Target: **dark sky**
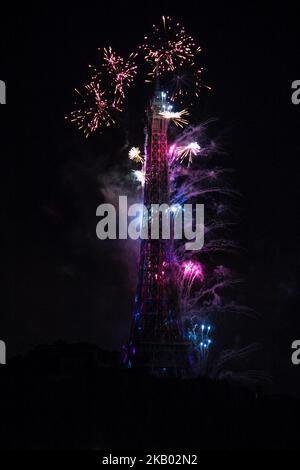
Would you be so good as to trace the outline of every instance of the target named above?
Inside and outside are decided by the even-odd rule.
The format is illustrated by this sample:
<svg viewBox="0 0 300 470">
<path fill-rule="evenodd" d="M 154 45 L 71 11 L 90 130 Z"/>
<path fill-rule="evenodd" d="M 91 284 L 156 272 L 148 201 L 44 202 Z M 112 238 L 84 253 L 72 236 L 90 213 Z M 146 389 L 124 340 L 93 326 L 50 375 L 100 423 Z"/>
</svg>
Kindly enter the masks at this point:
<svg viewBox="0 0 300 470">
<path fill-rule="evenodd" d="M 287 1 L 277 6 L 262 6 L 261 2 L 238 6 L 195 1 L 183 2 L 177 8 L 170 3 L 145 1 L 137 7 L 111 2 L 68 7 L 50 4 L 11 8 L 1 16 L 1 59 L 0 78 L 7 83 L 7 105 L 0 108 L 2 181 L 4 208 L 2 214 L 4 302 L 0 320 L 0 337 L 7 341 L 9 356 L 27 350 L 35 345 L 60 339 L 68 341 L 90 341 L 104 348 L 117 348 L 127 339 L 135 282 L 132 248 L 99 243 L 95 236 L 95 210 L 101 200 L 99 177 L 103 180 L 116 171 L 126 179 L 127 166 L 126 153 L 119 150 L 134 139 L 142 143 L 142 111 L 149 93 L 141 86 L 134 91 L 132 107 L 117 128 L 87 141 L 63 119 L 72 108 L 74 87 L 79 86 L 88 78 L 87 64 L 95 62 L 99 46 L 110 45 L 125 53 L 136 48 L 153 23 L 166 14 L 178 19 L 202 45 L 206 80 L 213 88 L 212 93 L 204 93 L 197 111 L 199 119 L 218 118 L 216 126 L 228 155 L 228 166 L 235 168 L 234 184 L 242 194 L 243 212 L 235 236 L 247 248 L 240 265 L 246 278 L 246 302 L 259 312 L 259 319 L 249 326 L 249 338 L 264 345 L 263 366 L 275 376 L 276 391 L 300 392 L 298 370 L 290 365 L 290 343 L 300 337 L 296 266 L 299 256 L 297 225 L 299 136 L 300 108 L 291 104 L 291 82 L 300 78 L 299 56 L 300 50 L 298 17 Z M 239 319 L 233 328 L 246 330 Z"/>
</svg>

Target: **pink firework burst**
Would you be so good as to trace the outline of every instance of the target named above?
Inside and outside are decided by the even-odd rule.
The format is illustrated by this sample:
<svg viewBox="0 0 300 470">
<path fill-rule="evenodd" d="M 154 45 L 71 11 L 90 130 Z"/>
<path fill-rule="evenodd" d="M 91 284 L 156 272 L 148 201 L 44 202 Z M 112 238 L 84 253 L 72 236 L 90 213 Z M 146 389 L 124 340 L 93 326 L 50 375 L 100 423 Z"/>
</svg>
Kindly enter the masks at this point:
<svg viewBox="0 0 300 470">
<path fill-rule="evenodd" d="M 181 271 L 178 279 L 179 283 L 179 287 L 181 292 L 182 298 L 188 299 L 194 284 L 195 280 L 198 279 L 202 282 L 204 281 L 204 274 L 202 265 L 198 262 L 193 261 L 189 260 L 191 261 L 186 261 L 182 263 L 181 267 Z"/>
<path fill-rule="evenodd" d="M 82 99 L 82 107 L 79 109 L 71 112 L 70 120 L 78 126 L 84 133 L 86 137 L 102 127 L 107 127 L 111 125 L 115 122 L 111 114 L 112 107 L 106 94 L 105 91 L 101 90 L 100 84 L 93 81 L 84 87 L 84 92 L 82 93 L 77 90 L 76 91 Z"/>
<path fill-rule="evenodd" d="M 151 66 L 151 71 L 149 75 L 160 75 L 165 72 L 174 72 L 181 69 L 185 66 L 193 66 L 194 64 L 195 55 L 201 51 L 201 48 L 196 45 L 194 39 L 188 35 L 184 27 L 179 24 L 181 23 L 176 23 L 169 17 L 162 16 L 162 23 L 158 25 L 153 25 L 153 30 L 151 35 L 144 38 L 144 44 L 140 46 L 143 51 L 146 60 Z"/>
<path fill-rule="evenodd" d="M 199 278 L 203 279 L 203 268 L 201 264 L 197 262 L 189 261 L 183 263 L 183 274 L 185 279 L 192 279 L 192 283 L 195 278 Z"/>
<path fill-rule="evenodd" d="M 125 98 L 125 90 L 129 88 L 133 84 L 135 75 L 137 74 L 137 66 L 135 62 L 137 54 L 133 53 L 130 54 L 127 60 L 126 60 L 115 52 L 111 47 L 103 49 L 103 62 L 101 62 L 100 66 L 93 66 L 94 72 L 93 80 L 98 81 L 100 80 L 105 86 L 107 90 L 110 90 L 113 96 L 113 100 L 112 105 L 120 110 L 120 108 Z"/>
</svg>

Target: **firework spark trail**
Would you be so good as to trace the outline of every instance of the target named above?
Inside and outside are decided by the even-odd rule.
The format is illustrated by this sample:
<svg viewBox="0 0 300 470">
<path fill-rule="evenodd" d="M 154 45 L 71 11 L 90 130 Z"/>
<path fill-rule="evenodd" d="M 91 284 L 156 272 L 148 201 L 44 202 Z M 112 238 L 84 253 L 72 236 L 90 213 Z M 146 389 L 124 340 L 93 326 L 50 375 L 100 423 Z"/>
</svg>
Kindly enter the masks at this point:
<svg viewBox="0 0 300 470">
<path fill-rule="evenodd" d="M 207 375 L 208 371 L 209 346 L 208 342 L 203 340 L 203 332 L 199 325 L 204 325 L 219 315 L 234 314 L 244 314 L 253 317 L 253 310 L 228 300 L 227 293 L 243 281 L 239 276 L 234 274 L 231 270 L 220 265 L 213 268 L 217 254 L 232 252 L 237 253 L 238 247 L 234 242 L 226 238 L 226 227 L 230 227 L 230 222 L 226 219 L 230 211 L 226 208 L 231 205 L 231 200 L 239 194 L 228 185 L 226 177 L 230 170 L 226 170 L 216 167 L 206 167 L 208 159 L 197 160 L 197 167 L 192 167 L 192 162 L 187 165 L 182 165 L 187 157 L 186 152 L 190 143 L 196 143 L 200 147 L 193 146 L 201 155 L 209 157 L 215 152 L 216 147 L 206 138 L 206 125 L 202 125 L 188 128 L 176 138 L 174 144 L 170 146 L 168 154 L 169 158 L 171 194 L 172 204 L 199 201 L 208 204 L 211 210 L 206 218 L 205 227 L 205 245 L 201 251 L 193 253 L 193 257 L 197 256 L 201 260 L 209 261 L 209 266 L 205 270 L 205 275 L 198 279 L 191 276 L 185 280 L 179 268 L 178 283 L 179 281 L 182 319 L 186 336 L 193 346 L 196 359 L 194 364 L 196 373 Z M 188 266 L 187 253 L 185 253 L 184 245 L 179 240 L 175 249 L 178 266 Z M 180 159 L 180 154 L 186 158 Z"/>
<path fill-rule="evenodd" d="M 136 180 L 144 187 L 145 183 L 145 172 L 142 170 L 133 170 L 133 174 Z"/>
<path fill-rule="evenodd" d="M 136 162 L 141 164 L 142 165 L 141 170 L 133 170 L 132 172 L 136 180 L 144 187 L 145 183 L 145 160 L 141 153 L 140 149 L 137 147 L 132 147 L 129 152 L 128 155 L 129 159 Z"/>
<path fill-rule="evenodd" d="M 212 342 L 211 337 L 211 326 L 203 319 L 199 322 L 199 317 L 195 316 L 191 316 L 185 323 L 186 339 L 189 341 L 193 348 L 193 368 L 197 375 L 207 375 L 208 370 L 208 366 L 209 350 Z"/>
<path fill-rule="evenodd" d="M 234 211 L 228 208 L 232 203 L 233 198 L 239 195 L 237 192 L 232 190 L 230 186 L 227 184 L 226 177 L 230 170 L 217 167 L 211 168 L 206 168 L 206 159 L 197 162 L 196 167 L 178 165 L 179 159 L 177 158 L 178 150 L 184 147 L 187 140 L 197 135 L 201 145 L 197 144 L 200 148 L 201 156 L 210 156 L 214 148 L 204 135 L 205 126 L 201 125 L 194 128 L 187 129 L 183 134 L 176 139 L 176 143 L 171 146 L 169 150 L 170 182 L 170 192 L 172 204 L 183 204 L 189 201 L 197 200 L 207 204 L 216 212 L 213 215 L 214 223 L 210 224 L 209 218 L 206 217 L 206 228 L 209 228 L 210 233 L 217 228 L 216 221 L 218 218 L 223 222 L 218 226 L 224 229 L 228 223 L 225 218 L 230 214 L 234 216 Z M 220 240 L 214 244 L 211 243 L 209 247 L 211 250 L 216 249 L 218 245 L 224 250 L 226 246 L 234 246 L 228 242 Z M 208 231 L 206 231 L 206 244 L 208 241 Z M 220 202 L 220 196 L 227 199 Z"/>
<path fill-rule="evenodd" d="M 189 291 L 183 292 L 181 296 L 181 308 L 183 325 L 188 326 L 191 324 L 191 319 L 198 324 L 216 319 L 218 315 L 223 316 L 230 313 L 242 313 L 253 317 L 253 312 L 239 309 L 240 306 L 226 301 L 223 293 L 225 289 L 231 288 L 241 281 L 240 279 L 225 279 L 219 282 L 215 280 L 213 275 L 206 273 L 208 279 L 204 278 L 203 282 L 195 284 L 193 288 Z"/>
<path fill-rule="evenodd" d="M 144 158 L 142 157 L 140 149 L 137 147 L 132 147 L 128 153 L 129 159 L 134 161 L 143 163 L 144 162 Z"/>
<path fill-rule="evenodd" d="M 170 177 L 173 178 L 173 174 L 179 171 L 185 171 L 183 170 L 177 170 L 177 163 L 183 164 L 185 160 L 188 156 L 188 167 L 192 164 L 194 155 L 203 157 L 207 156 L 211 156 L 215 153 L 221 154 L 221 148 L 216 141 L 207 139 L 207 129 L 209 124 L 215 120 L 209 120 L 196 126 L 190 125 L 179 134 L 176 137 L 169 149 L 169 165 L 172 171 Z M 213 169 L 210 176 L 213 177 L 215 169 Z M 196 167 L 196 171 L 200 170 Z M 189 176 L 193 176 L 190 172 Z"/>
<path fill-rule="evenodd" d="M 83 131 L 87 138 L 92 133 L 104 126 L 107 127 L 115 123 L 111 113 L 112 112 L 112 108 L 106 95 L 105 91 L 102 90 L 99 83 L 92 82 L 84 87 L 84 93 L 82 93 L 77 90 L 76 91 L 81 98 L 82 102 L 82 108 L 71 112 L 70 120 L 77 125 L 79 129 Z"/>
<path fill-rule="evenodd" d="M 220 294 L 222 293 L 222 290 L 230 288 L 239 283 L 243 282 L 243 280 L 239 278 L 225 278 L 222 280 L 216 280 L 212 274 L 209 279 L 197 290 L 194 295 L 189 297 L 188 305 L 190 310 L 194 309 L 197 305 L 200 306 L 201 304 L 215 306 L 220 306 L 222 302 Z"/>
<path fill-rule="evenodd" d="M 209 141 L 206 136 L 207 123 L 198 126 L 188 128 L 176 138 L 174 144 L 170 146 L 168 153 L 170 172 L 171 200 L 173 204 L 182 204 L 196 200 L 207 203 L 211 207 L 215 208 L 212 215 L 212 221 L 206 214 L 205 231 L 205 248 L 198 252 L 202 259 L 204 254 L 226 252 L 237 248 L 233 241 L 225 239 L 225 228 L 231 224 L 225 218 L 227 204 L 218 202 L 221 195 L 229 199 L 237 195 L 227 184 L 225 177 L 228 171 L 218 167 L 206 168 L 206 159 L 197 161 L 197 167 L 193 169 L 189 161 L 187 166 L 181 164 L 188 158 L 189 152 L 209 157 L 215 150 L 216 146 Z M 225 312 L 237 310 L 237 305 L 229 304 L 223 298 L 223 291 L 232 287 L 242 281 L 220 265 L 218 270 L 206 270 L 206 275 L 198 279 L 193 276 L 193 270 L 188 268 L 184 276 L 179 268 L 178 282 L 180 287 L 181 310 L 184 321 L 193 317 L 197 319 L 197 324 L 215 315 L 217 311 Z M 188 261 L 183 244 L 179 240 L 175 249 L 178 266 L 191 267 L 195 261 Z M 217 210 L 222 205 L 222 211 Z"/>
<path fill-rule="evenodd" d="M 189 260 L 182 263 L 179 273 L 178 279 L 179 289 L 181 293 L 181 297 L 189 297 L 193 285 L 196 280 L 203 281 L 204 277 L 203 271 L 203 267 L 200 263 Z"/>
<path fill-rule="evenodd" d="M 167 110 L 165 111 L 161 111 L 159 114 L 163 117 L 168 120 L 170 120 L 175 123 L 176 126 L 183 127 L 183 125 L 188 124 L 188 121 L 182 116 L 186 116 L 190 114 L 188 112 L 185 108 L 184 110 L 176 112 L 171 111 Z"/>
<path fill-rule="evenodd" d="M 195 41 L 192 37 L 188 35 L 184 27 L 174 21 L 169 17 L 162 16 L 162 22 L 158 26 L 153 25 L 152 33 L 149 37 L 145 36 L 144 39 L 144 43 L 141 47 L 146 61 L 150 64 L 151 68 L 150 76 L 160 75 L 165 72 L 173 72 L 185 66 L 194 66 L 195 55 L 201 51 L 200 47 L 196 45 Z"/>
<path fill-rule="evenodd" d="M 217 120 L 211 119 L 197 125 L 190 125 L 183 130 L 176 138 L 173 143 L 177 147 L 181 147 L 193 142 L 197 142 L 201 148 L 201 155 L 206 156 L 211 156 L 214 154 L 218 155 L 222 154 L 222 149 L 217 140 L 213 140 L 208 138 L 208 134 L 209 126 Z"/>
<path fill-rule="evenodd" d="M 199 62 L 200 55 L 202 51 L 201 47 L 197 45 L 195 39 L 187 33 L 184 27 L 169 17 L 163 17 L 161 22 L 157 25 L 153 25 L 152 31 L 149 36 L 144 36 L 144 43 L 140 46 L 146 62 L 150 65 L 150 71 L 145 82 L 152 82 L 155 77 L 159 77 L 163 75 L 168 77 L 168 87 L 170 94 L 170 100 L 182 104 L 188 99 L 188 105 L 193 105 L 193 98 L 199 98 L 202 86 L 211 91 L 211 87 L 203 83 L 203 68 Z"/>
<path fill-rule="evenodd" d="M 197 68 L 191 67 L 182 71 L 178 71 L 170 81 L 170 100 L 173 102 L 177 102 L 182 105 L 187 99 L 189 104 L 191 107 L 194 103 L 192 98 L 199 98 L 202 86 L 208 89 L 212 89 L 206 85 L 203 85 L 202 80 L 203 71 L 203 67 Z"/>
<path fill-rule="evenodd" d="M 75 123 L 84 133 L 86 137 L 103 127 L 107 127 L 115 123 L 115 119 L 113 117 L 122 111 L 125 94 L 125 90 L 129 88 L 133 83 L 137 70 L 135 62 L 137 54 L 131 53 L 127 61 L 117 54 L 110 48 L 104 49 L 103 60 L 98 66 L 89 66 L 93 71 L 92 77 L 90 83 L 85 86 L 82 92 L 75 90 L 81 99 L 81 107 L 71 113 L 70 118 L 71 122 Z"/>
<path fill-rule="evenodd" d="M 121 56 L 118 56 L 110 47 L 104 50 L 104 65 L 106 65 L 107 70 L 108 74 L 112 80 L 114 88 L 114 97 L 113 106 L 119 106 L 122 104 L 125 97 L 125 88 L 129 87 L 133 84 L 134 78 L 137 73 L 137 67 L 135 61 L 137 54 L 132 52 L 126 62 Z"/>
<path fill-rule="evenodd" d="M 90 65 L 90 67 L 93 71 L 92 81 L 102 83 L 103 85 L 113 97 L 111 105 L 121 111 L 125 97 L 125 90 L 134 84 L 134 79 L 137 73 L 137 66 L 135 61 L 137 56 L 137 53 L 131 53 L 127 60 L 117 54 L 112 48 L 113 47 L 103 48 L 103 60 L 100 61 L 99 65 Z M 99 50 L 102 58 L 101 49 Z"/>
<path fill-rule="evenodd" d="M 201 148 L 197 142 L 191 142 L 187 144 L 176 148 L 176 155 L 180 162 L 181 164 L 187 157 L 188 159 L 188 166 L 190 166 L 193 160 L 193 157 L 199 155 L 201 150 Z"/>
<path fill-rule="evenodd" d="M 203 202 L 205 196 L 216 194 L 217 195 L 222 195 L 230 197 L 233 197 L 237 195 L 235 191 L 230 188 L 216 185 L 214 186 L 209 186 L 210 177 L 206 172 L 206 176 L 203 172 L 200 172 L 199 178 L 192 178 L 192 181 L 183 181 L 178 183 L 179 173 L 175 181 L 172 182 L 173 190 L 171 194 L 171 198 L 173 203 L 184 203 L 192 199 L 197 197 L 202 199 Z M 199 183 L 202 183 L 202 186 L 199 186 Z"/>
</svg>

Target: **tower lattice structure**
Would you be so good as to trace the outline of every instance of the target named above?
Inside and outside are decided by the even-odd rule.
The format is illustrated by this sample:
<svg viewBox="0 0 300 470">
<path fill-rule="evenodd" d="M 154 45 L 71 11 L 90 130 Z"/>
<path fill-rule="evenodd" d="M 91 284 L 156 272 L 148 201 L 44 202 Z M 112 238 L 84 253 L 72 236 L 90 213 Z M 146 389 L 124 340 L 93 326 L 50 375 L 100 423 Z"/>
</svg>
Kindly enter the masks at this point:
<svg viewBox="0 0 300 470">
<path fill-rule="evenodd" d="M 187 354 L 187 344 L 183 339 L 183 335 L 179 313 L 178 291 L 176 281 L 176 264 L 174 260 L 172 238 L 163 240 L 161 230 L 161 219 L 158 239 L 149 238 L 141 242 L 139 274 L 130 339 L 127 352 L 128 356 L 127 362 L 130 367 L 139 366 L 145 368 L 151 373 L 156 375 L 177 376 L 184 376 L 188 367 Z M 145 173 L 144 204 L 148 211 L 148 219 L 149 235 L 151 230 L 151 207 L 155 204 L 169 204 L 170 200 L 169 189 L 169 172 L 167 139 L 168 121 L 160 113 L 165 105 L 165 94 L 161 92 L 156 92 L 150 107 L 148 136 L 145 147 Z"/>
</svg>

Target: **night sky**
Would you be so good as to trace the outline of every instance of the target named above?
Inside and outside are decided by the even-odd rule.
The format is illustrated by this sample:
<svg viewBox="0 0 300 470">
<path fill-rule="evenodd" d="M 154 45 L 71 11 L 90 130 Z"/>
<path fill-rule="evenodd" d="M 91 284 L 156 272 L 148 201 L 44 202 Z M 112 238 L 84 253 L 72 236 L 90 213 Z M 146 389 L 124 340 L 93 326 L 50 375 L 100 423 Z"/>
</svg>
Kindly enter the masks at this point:
<svg viewBox="0 0 300 470">
<path fill-rule="evenodd" d="M 297 225 L 299 176 L 298 172 L 300 107 L 291 103 L 291 83 L 300 77 L 299 18 L 286 1 L 278 6 L 263 6 L 260 2 L 237 6 L 196 1 L 182 2 L 178 8 L 167 2 L 144 2 L 136 9 L 128 3 L 98 2 L 94 7 L 88 3 L 72 7 L 41 5 L 11 8 L 1 18 L 0 79 L 7 83 L 7 105 L 0 108 L 1 128 L 2 199 L 3 299 L 0 322 L 0 338 L 6 340 L 8 357 L 24 352 L 37 345 L 61 339 L 69 342 L 86 341 L 108 349 L 119 348 L 128 338 L 136 275 L 136 258 L 134 248 L 116 243 L 103 243 L 96 239 L 96 207 L 104 200 L 100 188 L 107 184 L 125 185 L 129 167 L 127 160 L 128 145 L 143 145 L 143 110 L 150 94 L 141 81 L 132 93 L 130 103 L 118 126 L 87 140 L 64 119 L 73 107 L 73 89 L 88 80 L 88 63 L 95 63 L 99 46 L 111 45 L 124 54 L 135 49 L 151 26 L 163 13 L 178 19 L 202 46 L 206 82 L 212 86 L 212 93 L 204 91 L 196 111 L 198 121 L 217 118 L 212 130 L 219 135 L 226 153 L 226 165 L 234 169 L 233 186 L 241 192 L 241 213 L 234 236 L 245 248 L 238 264 L 247 281 L 243 293 L 246 303 L 258 312 L 257 320 L 238 319 L 229 326 L 247 342 L 261 343 L 263 351 L 254 364 L 272 375 L 275 392 L 300 393 L 300 368 L 291 365 L 291 342 L 300 338 L 299 293 L 296 282 L 296 267 L 299 257 Z"/>
</svg>

